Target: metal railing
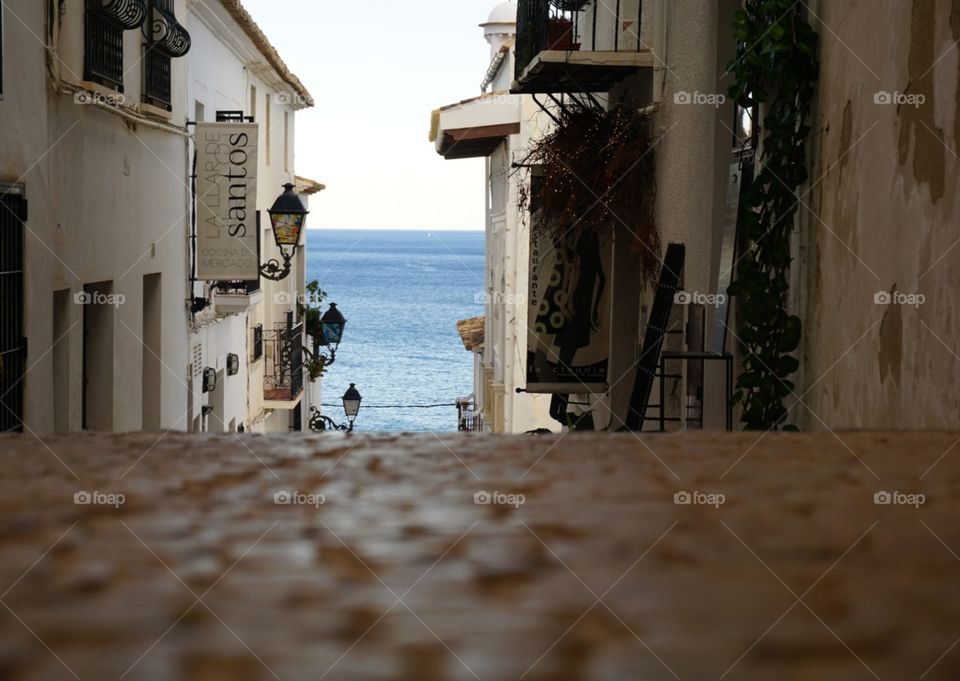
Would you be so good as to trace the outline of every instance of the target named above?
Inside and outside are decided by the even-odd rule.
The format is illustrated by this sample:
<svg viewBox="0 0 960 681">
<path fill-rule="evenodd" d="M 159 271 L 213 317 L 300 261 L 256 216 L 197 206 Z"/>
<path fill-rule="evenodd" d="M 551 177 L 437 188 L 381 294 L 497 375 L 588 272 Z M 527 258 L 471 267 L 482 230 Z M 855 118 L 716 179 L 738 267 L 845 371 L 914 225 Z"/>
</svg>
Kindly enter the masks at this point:
<svg viewBox="0 0 960 681">
<path fill-rule="evenodd" d="M 218 281 L 215 285 L 219 293 L 225 295 L 249 295 L 261 291 L 261 283 L 258 278 L 257 280 L 230 280 Z"/>
<path fill-rule="evenodd" d="M 99 2 L 95 3 L 87 2 L 85 18 L 84 70 L 84 79 L 123 91 L 123 39 L 124 27 L 102 10 Z"/>
<path fill-rule="evenodd" d="M 303 389 L 303 323 L 293 325 L 282 325 L 273 330 L 264 332 L 263 342 L 265 353 L 264 398 L 270 401 L 295 401 Z"/>
<path fill-rule="evenodd" d="M 483 432 L 484 428 L 483 416 L 481 412 L 477 410 L 474 402 L 467 402 L 457 401 L 458 417 L 458 431 L 465 432 Z"/>
<path fill-rule="evenodd" d="M 631 51 L 640 52 L 644 48 L 641 36 L 643 8 L 643 0 L 519 0 L 518 10 L 515 75 L 518 80 L 537 55 L 546 50 L 573 51 Z"/>
<path fill-rule="evenodd" d="M 144 84 L 142 98 L 145 103 L 168 111 L 172 111 L 172 61 L 170 56 L 153 48 L 149 43 L 145 48 L 144 59 Z"/>
<path fill-rule="evenodd" d="M 172 59 L 186 55 L 191 48 L 191 39 L 189 33 L 176 19 L 172 0 L 150 0 L 150 8 L 148 22 L 144 32 L 147 38 L 147 42 L 144 48 L 144 84 L 142 98 L 144 102 L 168 111 L 172 110 Z"/>
</svg>

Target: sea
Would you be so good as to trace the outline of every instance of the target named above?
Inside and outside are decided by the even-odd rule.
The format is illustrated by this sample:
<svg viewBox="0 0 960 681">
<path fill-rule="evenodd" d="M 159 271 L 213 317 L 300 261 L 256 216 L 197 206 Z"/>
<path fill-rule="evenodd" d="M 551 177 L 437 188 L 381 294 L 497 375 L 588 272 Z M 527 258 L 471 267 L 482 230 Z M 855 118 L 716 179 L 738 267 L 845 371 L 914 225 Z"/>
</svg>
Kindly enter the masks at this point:
<svg viewBox="0 0 960 681">
<path fill-rule="evenodd" d="M 363 399 L 354 430 L 364 432 L 444 432 L 457 430 L 456 399 L 473 392 L 472 355 L 464 349 L 455 322 L 483 314 L 482 295 L 484 288 L 485 243 L 483 231 L 307 230 L 306 281 L 317 280 L 327 295 L 323 310 L 333 301 L 348 320 L 335 361 L 322 378 L 324 413 L 338 421 L 343 421 L 342 394 L 354 382 Z"/>
</svg>

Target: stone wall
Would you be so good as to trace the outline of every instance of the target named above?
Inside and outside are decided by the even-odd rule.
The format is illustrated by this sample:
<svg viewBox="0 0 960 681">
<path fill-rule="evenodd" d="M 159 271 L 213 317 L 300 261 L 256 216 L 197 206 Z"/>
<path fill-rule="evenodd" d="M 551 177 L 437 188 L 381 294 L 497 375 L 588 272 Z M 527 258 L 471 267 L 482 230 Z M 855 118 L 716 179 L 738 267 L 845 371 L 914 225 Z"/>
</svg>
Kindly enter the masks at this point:
<svg viewBox="0 0 960 681">
<path fill-rule="evenodd" d="M 957 200 L 960 182 L 960 0 L 820 0 L 812 21 L 822 37 L 822 75 L 812 144 L 816 161 L 802 211 L 812 247 L 809 265 L 805 389 L 799 393 L 810 408 L 797 407 L 801 422 L 811 428 L 873 427 L 930 428 L 956 426 L 960 405 L 960 247 L 960 204 Z M 877 293 L 892 293 L 893 304 L 875 304 Z"/>
</svg>

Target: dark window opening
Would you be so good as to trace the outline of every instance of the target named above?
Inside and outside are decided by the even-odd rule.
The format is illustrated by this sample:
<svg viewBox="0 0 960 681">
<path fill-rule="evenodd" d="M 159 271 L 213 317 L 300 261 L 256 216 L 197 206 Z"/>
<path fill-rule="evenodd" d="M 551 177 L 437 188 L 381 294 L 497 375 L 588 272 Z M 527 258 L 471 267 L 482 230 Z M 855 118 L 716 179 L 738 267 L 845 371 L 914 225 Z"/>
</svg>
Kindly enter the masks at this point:
<svg viewBox="0 0 960 681">
<path fill-rule="evenodd" d="M 144 56 L 144 81 L 143 102 L 168 111 L 172 111 L 172 61 L 169 56 L 155 49 L 148 44 Z"/>
<path fill-rule="evenodd" d="M 264 334 L 263 325 L 261 324 L 253 327 L 253 360 L 255 361 L 259 359 L 263 356 Z"/>
<path fill-rule="evenodd" d="M 27 218 L 27 203 L 20 189 L 0 186 L 0 270 L 0 432 L 22 432 L 24 415 L 23 382 L 25 375 L 27 352 L 24 324 L 24 278 L 23 274 L 24 224 Z"/>
</svg>

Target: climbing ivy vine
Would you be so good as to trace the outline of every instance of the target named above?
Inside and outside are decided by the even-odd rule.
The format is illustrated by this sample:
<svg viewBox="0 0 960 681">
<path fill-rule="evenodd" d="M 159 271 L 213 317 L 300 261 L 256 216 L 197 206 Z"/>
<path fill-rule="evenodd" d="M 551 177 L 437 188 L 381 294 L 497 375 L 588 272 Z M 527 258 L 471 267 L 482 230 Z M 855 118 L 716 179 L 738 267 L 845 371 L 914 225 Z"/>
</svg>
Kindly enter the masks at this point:
<svg viewBox="0 0 960 681">
<path fill-rule="evenodd" d="M 739 299 L 743 369 L 737 381 L 735 401 L 742 405 L 742 422 L 747 429 L 767 430 L 783 428 L 788 414 L 784 402 L 796 387 L 789 378 L 800 366 L 793 354 L 799 347 L 802 330 L 801 320 L 787 311 L 790 264 L 790 237 L 799 203 L 797 189 L 808 179 L 806 143 L 810 130 L 808 120 L 819 71 L 817 52 L 819 37 L 802 12 L 803 4 L 792 0 L 748 0 L 736 16 L 733 29 L 738 45 L 736 59 L 728 68 L 735 78 L 729 94 L 740 106 L 763 112 L 758 174 L 744 196 L 741 233 L 747 246 L 744 258 L 739 262 L 736 281 L 728 291 Z"/>
</svg>

